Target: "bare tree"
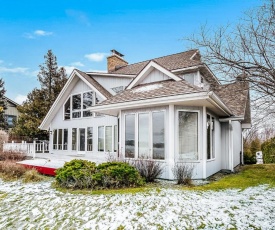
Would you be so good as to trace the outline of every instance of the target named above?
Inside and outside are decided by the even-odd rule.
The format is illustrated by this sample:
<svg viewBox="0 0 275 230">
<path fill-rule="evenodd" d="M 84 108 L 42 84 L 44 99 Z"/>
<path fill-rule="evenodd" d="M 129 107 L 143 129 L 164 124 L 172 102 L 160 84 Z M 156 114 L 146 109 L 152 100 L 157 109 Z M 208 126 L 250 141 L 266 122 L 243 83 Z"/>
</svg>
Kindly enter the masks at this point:
<svg viewBox="0 0 275 230">
<path fill-rule="evenodd" d="M 274 4 L 275 0 L 266 0 L 262 6 L 247 11 L 244 16 L 237 25 L 229 25 L 213 30 L 205 25 L 201 28 L 200 32 L 191 36 L 186 39 L 202 50 L 203 54 L 204 60 L 211 68 L 215 72 L 219 78 L 225 81 L 240 80 L 249 82 L 252 92 L 254 116 L 260 121 L 267 119 L 268 114 L 274 117 L 275 113 L 274 105 L 275 99 L 275 22 L 275 9 Z"/>
</svg>

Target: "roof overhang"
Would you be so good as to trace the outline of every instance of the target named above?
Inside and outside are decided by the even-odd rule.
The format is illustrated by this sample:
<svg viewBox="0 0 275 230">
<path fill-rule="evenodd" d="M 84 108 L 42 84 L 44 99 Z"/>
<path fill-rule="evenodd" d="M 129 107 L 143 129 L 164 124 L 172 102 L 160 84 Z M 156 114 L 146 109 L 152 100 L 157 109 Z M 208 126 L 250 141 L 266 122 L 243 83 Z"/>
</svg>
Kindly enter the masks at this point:
<svg viewBox="0 0 275 230">
<path fill-rule="evenodd" d="M 230 116 L 232 113 L 226 106 L 218 97 L 215 93 L 211 92 L 202 92 L 198 93 L 193 93 L 181 95 L 168 96 L 164 97 L 147 99 L 118 103 L 114 104 L 102 105 L 98 105 L 90 109 L 91 112 L 96 112 L 106 114 L 106 115 L 117 116 L 121 110 L 125 110 L 152 107 L 170 105 L 169 104 L 185 106 L 205 106 L 209 109 L 213 111 L 220 116 Z"/>
<path fill-rule="evenodd" d="M 182 79 L 174 74 L 170 71 L 153 61 L 150 61 L 139 73 L 130 83 L 126 88 L 127 89 L 131 89 L 135 86 L 137 85 L 144 79 L 155 69 L 156 69 L 163 73 L 172 79 L 176 81 L 178 81 L 182 80 Z"/>
<path fill-rule="evenodd" d="M 96 72 L 86 72 L 87 75 L 98 76 L 105 76 L 118 77 L 133 78 L 137 75 L 131 74 L 120 74 L 112 73 Z"/>
</svg>

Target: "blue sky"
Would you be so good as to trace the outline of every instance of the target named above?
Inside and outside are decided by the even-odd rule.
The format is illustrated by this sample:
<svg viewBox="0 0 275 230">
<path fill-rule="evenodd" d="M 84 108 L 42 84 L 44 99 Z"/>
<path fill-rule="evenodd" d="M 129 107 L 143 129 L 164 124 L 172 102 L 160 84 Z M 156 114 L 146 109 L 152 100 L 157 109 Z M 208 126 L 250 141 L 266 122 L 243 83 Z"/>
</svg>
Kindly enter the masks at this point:
<svg viewBox="0 0 275 230">
<path fill-rule="evenodd" d="M 8 97 L 20 103 L 34 87 L 40 87 L 36 77 L 40 66 L 44 61 L 44 56 L 48 50 L 52 49 L 57 58 L 59 66 L 65 66 L 68 74 L 74 67 L 84 71 L 106 71 L 106 57 L 111 49 L 115 49 L 124 54 L 127 61 L 133 63 L 186 50 L 191 47 L 183 38 L 199 30 L 201 25 L 207 23 L 212 28 L 230 23 L 237 23 L 245 11 L 262 4 L 262 0 L 187 0 L 177 1 L 151 0 L 127 1 L 81 0 L 75 1 L 71 0 L 55 1 L 12 0 L 8 1 L 1 1 L 0 16 L 0 77 L 4 79 Z"/>
</svg>

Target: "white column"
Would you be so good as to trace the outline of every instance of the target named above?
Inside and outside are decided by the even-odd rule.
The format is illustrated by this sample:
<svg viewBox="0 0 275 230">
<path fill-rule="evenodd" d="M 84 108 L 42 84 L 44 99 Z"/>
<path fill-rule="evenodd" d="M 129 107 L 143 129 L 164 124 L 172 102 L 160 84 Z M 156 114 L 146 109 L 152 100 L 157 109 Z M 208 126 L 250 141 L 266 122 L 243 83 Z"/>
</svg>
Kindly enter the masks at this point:
<svg viewBox="0 0 275 230">
<path fill-rule="evenodd" d="M 206 176 L 206 170 L 207 152 L 207 117 L 206 108 L 207 107 L 203 106 L 202 117 L 202 153 L 201 151 L 202 157 L 201 156 L 202 162 L 202 175 L 205 180 Z"/>
<path fill-rule="evenodd" d="M 125 156 L 123 153 L 122 144 L 122 113 L 120 109 L 119 113 L 119 117 L 118 130 L 119 134 L 118 139 L 118 150 L 119 158 L 123 158 L 124 160 Z"/>
<path fill-rule="evenodd" d="M 170 104 L 169 107 L 169 111 L 168 128 L 168 150 L 167 158 L 168 168 L 168 175 L 169 179 L 174 179 L 174 174 L 173 176 L 172 168 L 174 167 L 175 159 L 175 124 L 175 106 Z"/>
</svg>

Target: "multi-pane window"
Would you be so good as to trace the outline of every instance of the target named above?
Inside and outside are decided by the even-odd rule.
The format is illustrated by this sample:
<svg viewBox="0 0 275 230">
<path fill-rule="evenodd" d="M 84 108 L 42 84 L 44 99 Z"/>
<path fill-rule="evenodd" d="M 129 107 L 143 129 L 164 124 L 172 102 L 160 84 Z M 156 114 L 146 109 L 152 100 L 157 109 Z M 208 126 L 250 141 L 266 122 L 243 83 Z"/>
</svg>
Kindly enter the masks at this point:
<svg viewBox="0 0 275 230">
<path fill-rule="evenodd" d="M 215 136 L 214 135 L 214 128 L 215 118 L 208 114 L 207 115 L 207 159 L 210 159 L 215 158 L 214 143 Z"/>
<path fill-rule="evenodd" d="M 135 147 L 137 144 L 137 152 L 138 150 L 137 158 L 149 158 L 161 160 L 165 159 L 165 112 L 163 111 L 152 111 L 154 112 L 138 113 L 137 116 L 134 114 L 129 114 L 125 116 L 125 157 L 131 158 L 135 158 Z M 137 133 L 137 140 L 135 137 L 136 131 Z M 137 130 L 135 126 L 137 120 Z"/>
<path fill-rule="evenodd" d="M 93 151 L 93 127 L 88 127 L 87 130 L 87 151 Z"/>
<path fill-rule="evenodd" d="M 68 129 L 57 129 L 53 130 L 53 149 L 56 150 L 68 150 Z"/>
<path fill-rule="evenodd" d="M 64 105 L 64 120 L 68 120 L 72 118 L 90 117 L 93 116 L 93 112 L 90 112 L 90 108 L 96 104 L 99 100 L 95 93 L 96 92 L 90 91 L 82 93 L 81 93 L 70 96 Z"/>
<path fill-rule="evenodd" d="M 135 156 L 135 114 L 130 114 L 125 116 L 125 157 L 130 158 L 134 158 Z"/>
<path fill-rule="evenodd" d="M 179 160 L 183 160 L 187 159 L 192 160 L 197 160 L 198 158 L 198 112 L 180 111 L 178 113 L 178 126 L 179 134 L 178 138 L 179 144 Z"/>
<path fill-rule="evenodd" d="M 112 126 L 106 126 L 105 129 L 105 151 L 107 152 L 111 152 L 112 150 Z"/>
<path fill-rule="evenodd" d="M 99 126 L 98 129 L 98 151 L 104 151 L 104 126 Z"/>
<path fill-rule="evenodd" d="M 71 117 L 71 113 L 70 115 L 71 109 L 70 110 L 71 107 L 70 103 L 71 99 L 70 96 L 64 105 L 64 120 L 69 120 Z"/>
<path fill-rule="evenodd" d="M 76 128 L 72 128 L 72 150 L 76 150 L 77 148 L 76 149 L 77 143 L 77 129 Z"/>
</svg>

